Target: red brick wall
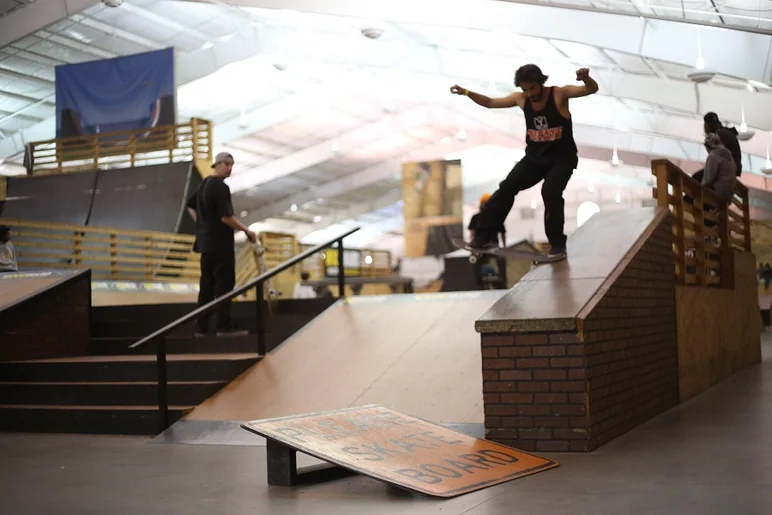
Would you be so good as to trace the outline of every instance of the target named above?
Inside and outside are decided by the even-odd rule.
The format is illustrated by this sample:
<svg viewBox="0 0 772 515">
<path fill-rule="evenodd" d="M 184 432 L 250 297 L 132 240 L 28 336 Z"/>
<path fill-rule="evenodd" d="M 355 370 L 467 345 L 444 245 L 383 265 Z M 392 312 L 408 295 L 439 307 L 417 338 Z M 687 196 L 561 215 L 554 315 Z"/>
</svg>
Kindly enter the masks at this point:
<svg viewBox="0 0 772 515">
<path fill-rule="evenodd" d="M 0 361 L 23 360 L 86 355 L 90 336 L 91 283 L 89 274 L 83 274 L 66 283 L 58 286 L 17 306 L 0 313 Z"/>
<path fill-rule="evenodd" d="M 577 331 L 482 335 L 484 409 L 487 438 L 528 451 L 590 451 L 678 403 L 677 338 L 675 308 L 675 284 L 670 231 L 670 219 L 666 218 L 633 256 L 629 263 L 605 284 L 577 321 Z"/>
<path fill-rule="evenodd" d="M 527 451 L 557 451 L 584 450 L 587 434 L 584 347 L 574 333 L 532 333 L 512 335 L 482 335 L 484 409 L 487 438 Z"/>
<path fill-rule="evenodd" d="M 678 403 L 677 325 L 675 295 L 675 275 L 672 251 L 671 221 L 668 217 L 658 227 L 595 305 L 589 307 L 587 315 L 578 322 L 586 349 L 588 402 L 591 407 L 589 421 L 590 448 L 595 448 L 672 407 Z"/>
</svg>

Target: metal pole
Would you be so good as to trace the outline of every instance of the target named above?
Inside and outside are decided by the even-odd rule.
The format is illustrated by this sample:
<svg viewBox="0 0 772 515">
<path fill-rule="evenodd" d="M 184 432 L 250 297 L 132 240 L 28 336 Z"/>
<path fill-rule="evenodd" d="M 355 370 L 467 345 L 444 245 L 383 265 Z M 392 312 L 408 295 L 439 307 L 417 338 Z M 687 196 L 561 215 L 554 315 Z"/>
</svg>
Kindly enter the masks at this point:
<svg viewBox="0 0 772 515">
<path fill-rule="evenodd" d="M 157 369 L 158 391 L 158 400 L 161 430 L 162 432 L 169 427 L 168 406 L 167 377 L 166 342 L 165 336 L 161 336 L 157 341 Z"/>
<path fill-rule="evenodd" d="M 264 309 L 265 305 L 264 296 L 263 281 L 259 281 L 255 286 L 256 300 L 256 321 L 257 325 L 256 329 L 257 341 L 257 352 L 260 356 L 264 356 L 266 353 L 265 328 L 265 314 Z"/>
<path fill-rule="evenodd" d="M 343 239 L 337 240 L 338 256 L 338 280 L 339 298 L 345 298 L 345 277 L 344 258 L 344 254 Z"/>
</svg>

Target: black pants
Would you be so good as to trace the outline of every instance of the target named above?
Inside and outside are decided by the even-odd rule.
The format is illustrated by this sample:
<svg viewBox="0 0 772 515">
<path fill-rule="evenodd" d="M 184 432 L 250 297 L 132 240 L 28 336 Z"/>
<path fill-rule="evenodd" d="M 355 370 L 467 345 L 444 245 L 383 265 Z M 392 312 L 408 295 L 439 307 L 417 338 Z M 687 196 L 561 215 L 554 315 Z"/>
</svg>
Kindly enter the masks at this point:
<svg viewBox="0 0 772 515">
<path fill-rule="evenodd" d="M 198 299 L 198 307 L 202 306 L 221 296 L 233 290 L 235 283 L 235 253 L 201 253 L 201 268 L 200 289 Z M 229 301 L 221 304 L 215 311 L 217 317 L 216 330 L 226 330 L 231 328 L 231 318 L 230 314 L 231 302 Z M 211 312 L 201 316 L 197 321 L 197 329 L 205 333 L 208 332 Z"/>
<path fill-rule="evenodd" d="M 578 162 L 578 157 L 573 156 L 568 159 L 550 162 L 539 162 L 527 156 L 518 162 L 479 212 L 474 244 L 479 245 L 497 241 L 497 232 L 504 223 L 514 203 L 516 194 L 532 187 L 543 180 L 541 192 L 545 207 L 544 224 L 547 238 L 552 248 L 565 248 L 567 238 L 564 233 L 565 214 L 563 193 Z"/>
</svg>

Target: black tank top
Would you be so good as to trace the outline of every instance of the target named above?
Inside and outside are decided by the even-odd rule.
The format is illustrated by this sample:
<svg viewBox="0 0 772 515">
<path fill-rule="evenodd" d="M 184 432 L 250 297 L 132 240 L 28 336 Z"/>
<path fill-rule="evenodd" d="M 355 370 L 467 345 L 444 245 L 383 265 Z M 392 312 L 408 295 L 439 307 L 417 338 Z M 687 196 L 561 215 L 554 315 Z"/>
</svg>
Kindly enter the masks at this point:
<svg viewBox="0 0 772 515">
<path fill-rule="evenodd" d="M 526 99 L 523 110 L 525 116 L 527 132 L 526 137 L 526 155 L 535 159 L 554 161 L 564 159 L 572 159 L 576 157 L 577 149 L 573 136 L 572 120 L 563 116 L 557 108 L 554 97 L 554 88 L 550 87 L 544 107 L 539 111 L 534 110 L 530 101 Z"/>
</svg>

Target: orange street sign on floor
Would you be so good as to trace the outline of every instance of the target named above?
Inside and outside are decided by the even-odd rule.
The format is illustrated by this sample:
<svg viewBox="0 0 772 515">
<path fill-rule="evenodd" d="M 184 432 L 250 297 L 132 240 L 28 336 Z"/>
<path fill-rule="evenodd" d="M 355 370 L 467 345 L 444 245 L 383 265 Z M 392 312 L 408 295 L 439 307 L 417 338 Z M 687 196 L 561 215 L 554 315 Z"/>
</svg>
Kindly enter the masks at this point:
<svg viewBox="0 0 772 515">
<path fill-rule="evenodd" d="M 431 496 L 452 497 L 546 470 L 558 466 L 557 462 L 502 445 L 469 436 L 423 420 L 400 413 L 379 404 L 320 413 L 246 422 L 241 427 L 264 437 L 325 461 L 386 482 Z"/>
</svg>

